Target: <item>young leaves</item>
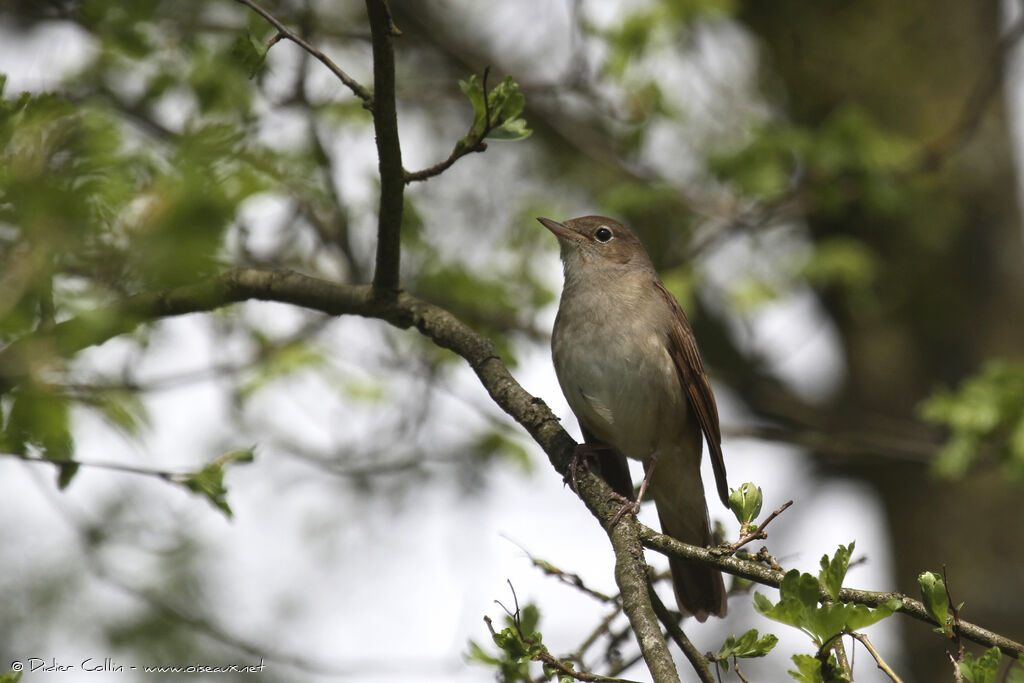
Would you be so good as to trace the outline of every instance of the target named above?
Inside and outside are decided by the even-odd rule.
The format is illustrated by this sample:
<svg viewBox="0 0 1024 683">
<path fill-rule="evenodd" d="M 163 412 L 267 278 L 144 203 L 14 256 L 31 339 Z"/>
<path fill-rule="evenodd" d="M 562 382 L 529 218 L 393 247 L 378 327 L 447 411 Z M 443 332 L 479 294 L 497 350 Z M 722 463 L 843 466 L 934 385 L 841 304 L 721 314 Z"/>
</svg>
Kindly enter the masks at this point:
<svg viewBox="0 0 1024 683">
<path fill-rule="evenodd" d="M 496 654 L 491 654 L 475 641 L 470 641 L 467 659 L 500 670 L 500 680 L 509 681 L 520 681 L 531 680 L 529 668 L 530 662 L 540 658 L 546 651 L 538 628 L 540 616 L 538 608 L 532 604 L 528 604 L 517 612 L 517 616 L 506 615 L 506 627 L 499 632 L 492 632 L 493 641 L 501 651 Z"/>
<path fill-rule="evenodd" d="M 752 531 L 751 525 L 760 513 L 763 501 L 763 494 L 761 488 L 751 483 L 745 483 L 736 489 L 732 489 L 729 496 L 729 506 L 741 525 L 741 533 L 746 534 Z"/>
<path fill-rule="evenodd" d="M 926 421 L 949 428 L 950 436 L 935 460 L 934 469 L 938 475 L 949 478 L 961 478 L 975 462 L 981 453 L 990 452 L 1003 467 L 1006 474 L 1016 481 L 1024 480 L 1024 363 L 1002 360 L 990 361 L 976 374 L 964 380 L 956 390 L 942 389 L 936 391 L 918 406 L 918 413 Z"/>
<path fill-rule="evenodd" d="M 839 591 L 849 565 L 849 560 L 854 546 L 852 542 L 849 547 L 841 546 L 833 558 L 823 557 L 821 561 L 821 571 L 818 578 L 794 569 L 786 574 L 780 587 L 780 601 L 774 604 L 760 592 L 754 594 L 754 607 L 764 616 L 798 628 L 810 636 L 819 648 L 824 646 L 843 633 L 857 630 L 890 616 L 901 604 L 895 599 L 876 608 L 859 605 L 831 602 L 818 606 L 822 590 L 834 600 L 838 598 Z"/>
<path fill-rule="evenodd" d="M 762 657 L 772 650 L 779 640 L 775 635 L 769 633 L 759 637 L 757 629 L 751 629 L 737 637 L 731 635 L 727 637 L 720 649 L 714 656 L 714 660 L 728 673 L 730 666 L 729 660 L 733 658 L 749 658 Z"/>
<path fill-rule="evenodd" d="M 963 679 L 969 683 L 996 683 L 1002 656 L 998 647 L 992 647 L 976 660 L 971 653 L 966 653 L 963 659 L 957 664 Z"/>
<path fill-rule="evenodd" d="M 476 147 L 487 137 L 500 140 L 517 140 L 524 139 L 532 134 L 524 119 L 519 118 L 525 104 L 525 99 L 518 86 L 511 77 L 507 77 L 487 94 L 484 90 L 484 84 L 480 82 L 474 73 L 467 81 L 459 81 L 460 87 L 474 107 L 474 121 L 466 135 L 456 145 L 457 150 Z"/>
<path fill-rule="evenodd" d="M 922 601 L 929 616 L 937 622 L 940 626 L 935 630 L 948 636 L 953 636 L 952 625 L 952 619 L 949 613 L 949 601 L 945 584 L 942 576 L 934 572 L 923 572 L 917 577 L 922 597 Z"/>
</svg>

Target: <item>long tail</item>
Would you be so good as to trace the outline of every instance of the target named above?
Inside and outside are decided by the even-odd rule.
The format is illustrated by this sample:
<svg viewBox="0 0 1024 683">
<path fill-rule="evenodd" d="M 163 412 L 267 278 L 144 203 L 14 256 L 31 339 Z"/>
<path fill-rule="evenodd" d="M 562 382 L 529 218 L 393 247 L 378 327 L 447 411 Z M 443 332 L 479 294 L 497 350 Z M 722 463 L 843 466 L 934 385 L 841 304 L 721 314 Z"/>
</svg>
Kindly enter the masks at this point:
<svg viewBox="0 0 1024 683">
<path fill-rule="evenodd" d="M 684 451 L 664 453 L 659 457 L 648 487 L 655 501 L 663 532 L 685 543 L 708 547 L 713 541 L 703 485 L 700 475 L 698 449 L 696 457 Z M 702 564 L 670 557 L 670 566 L 677 603 L 681 611 L 692 615 L 702 623 L 711 615 L 722 617 L 727 613 L 726 593 L 721 572 Z"/>
</svg>

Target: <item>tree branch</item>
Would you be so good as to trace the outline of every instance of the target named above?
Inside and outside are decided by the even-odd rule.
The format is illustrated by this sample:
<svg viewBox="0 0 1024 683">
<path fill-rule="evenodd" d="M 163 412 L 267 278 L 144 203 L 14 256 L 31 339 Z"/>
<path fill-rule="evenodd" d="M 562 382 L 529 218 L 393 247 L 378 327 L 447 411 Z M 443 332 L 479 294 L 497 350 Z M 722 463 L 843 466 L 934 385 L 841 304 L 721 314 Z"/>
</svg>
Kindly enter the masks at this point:
<svg viewBox="0 0 1024 683">
<path fill-rule="evenodd" d="M 778 588 L 781 584 L 785 572 L 738 558 L 719 556 L 715 550 L 688 545 L 641 525 L 641 539 L 644 546 L 669 556 L 697 561 L 714 566 L 725 572 L 768 586 Z M 882 592 L 843 588 L 839 591 L 838 602 L 859 604 L 871 607 L 877 607 L 893 599 L 899 600 L 901 604 L 897 611 L 934 626 L 940 626 L 931 619 L 922 603 L 898 592 Z M 955 629 L 962 637 L 987 647 L 999 647 L 1004 654 L 1013 657 L 1024 656 L 1024 645 L 971 623 L 961 620 Z M 824 588 L 821 588 L 821 600 L 830 599 Z"/>
<path fill-rule="evenodd" d="M 389 298 L 377 297 L 372 286 L 338 284 L 283 270 L 239 269 L 228 271 L 208 281 L 162 293 L 141 294 L 126 300 L 118 306 L 82 315 L 29 334 L 0 350 L 0 392 L 16 385 L 46 365 L 160 318 L 212 310 L 251 299 L 288 303 L 333 315 L 349 314 L 381 319 L 399 328 L 414 327 L 439 346 L 454 351 L 469 363 L 493 401 L 521 425 L 545 451 L 555 469 L 565 477 L 576 445 L 543 401 L 528 394 L 509 372 L 491 344 L 446 310 L 401 291 Z M 615 573 L 625 611 L 654 678 L 657 682 L 678 680 L 647 591 L 647 569 L 642 546 L 669 555 L 702 563 L 770 587 L 780 587 L 785 572 L 753 562 L 717 554 L 714 550 L 685 544 L 641 524 L 628 515 L 609 530 L 610 523 L 620 506 L 614 501 L 610 487 L 596 474 L 586 469 L 577 472 L 577 494 L 608 532 L 616 555 Z M 895 598 L 901 602 L 898 611 L 934 626 L 922 603 L 900 593 L 867 591 L 842 588 L 838 600 L 875 607 Z M 1024 645 L 963 620 L 955 627 L 960 636 L 987 647 L 995 646 L 1011 657 L 1024 656 Z"/>
<path fill-rule="evenodd" d="M 693 667 L 702 683 L 716 683 L 711 673 L 708 660 L 692 643 L 680 626 L 678 618 L 673 616 L 654 591 L 653 586 L 649 586 L 650 595 L 655 612 L 673 640 L 679 647 Z"/>
<path fill-rule="evenodd" d="M 291 31 L 272 15 L 253 0 L 234 0 L 240 4 L 245 5 L 261 16 L 277 30 L 277 35 L 274 40 L 285 38 L 291 41 L 310 54 L 327 67 L 345 85 L 358 97 L 363 101 L 368 109 L 372 109 L 374 100 L 373 95 L 364 87 L 355 80 L 349 76 L 328 57 L 318 49 L 307 42 Z"/>
<path fill-rule="evenodd" d="M 372 39 L 374 82 L 374 124 L 379 163 L 380 189 L 376 262 L 373 284 L 375 291 L 381 294 L 395 292 L 399 289 L 400 237 L 404 199 L 405 173 L 403 168 L 397 123 L 393 37 L 401 35 L 393 23 L 386 0 L 366 0 Z"/>
</svg>

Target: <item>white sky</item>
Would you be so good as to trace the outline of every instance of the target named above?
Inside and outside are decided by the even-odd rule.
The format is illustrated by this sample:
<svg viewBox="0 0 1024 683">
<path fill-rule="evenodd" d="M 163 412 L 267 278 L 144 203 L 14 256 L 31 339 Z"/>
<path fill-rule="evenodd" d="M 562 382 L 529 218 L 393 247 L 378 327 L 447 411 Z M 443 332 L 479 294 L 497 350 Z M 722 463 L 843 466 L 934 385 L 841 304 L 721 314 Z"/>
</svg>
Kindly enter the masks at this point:
<svg viewBox="0 0 1024 683">
<path fill-rule="evenodd" d="M 232 470 L 227 481 L 235 519 L 229 522 L 205 503 L 165 484 L 140 477 L 84 468 L 68 491 L 54 495 L 51 474 L 10 459 L 0 459 L 5 495 L 0 498 L 0 538 L 5 546 L 32 549 L 0 581 L 0 590 L 10 590 L 41 567 L 76 563 L 79 549 L 61 508 L 75 520 L 95 517 L 105 500 L 145 496 L 145 522 L 160 530 L 184 519 L 201 540 L 211 603 L 202 606 L 227 632 L 337 669 L 339 676 L 301 674 L 305 680 L 463 683 L 493 681 L 492 671 L 461 662 L 468 638 L 489 645 L 483 615 L 501 622 L 502 610 L 494 601 L 511 602 L 507 582 L 514 584 L 520 603 L 539 601 L 546 644 L 556 653 L 576 648 L 584 625 L 595 623 L 605 610 L 593 601 L 539 573 L 516 544 L 567 571 L 579 573 L 594 589 L 614 591 L 607 538 L 548 465 L 539 448 L 532 444 L 533 475 L 498 467 L 474 495 L 456 494 L 456 487 L 427 486 L 405 498 L 396 514 L 394 501 L 348 497 L 343 486 L 298 461 L 258 453 L 256 463 Z M 732 485 L 754 480 L 765 489 L 767 511 L 794 497 L 796 505 L 771 525 L 770 549 L 786 566 L 816 572 L 819 557 L 852 540 L 869 561 L 852 569 L 847 584 L 868 589 L 892 589 L 884 519 L 869 489 L 847 482 L 821 483 L 798 450 L 728 438 L 724 446 Z M 227 437 L 229 407 L 222 382 L 210 381 L 147 397 L 154 423 L 141 444 L 117 438 L 91 418 L 77 417 L 78 458 L 182 469 L 196 466 Z M 776 348 L 778 373 L 810 397 L 822 396 L 843 374 L 836 337 L 805 292 L 796 292 L 758 314 L 743 332 L 752 348 Z M 0 71 L 8 74 L 7 94 L 53 86 L 55 74 L 72 67 L 87 48 L 79 31 L 54 25 L 29 34 L 0 26 Z M 155 377 L 198 368 L 224 357 L 198 315 L 163 324 L 164 334 L 146 365 Z M 110 656 L 76 618 L 55 629 L 25 655 L 75 665 L 76 671 L 26 676 L 25 681 L 93 682 L 97 676 L 77 670 L 82 658 Z M 811 652 L 810 643 L 796 632 L 752 614 L 749 598 L 735 597 L 727 619 L 687 627 L 701 650 L 716 649 L 727 635 L 753 627 L 783 636 L 776 653 Z M 514 374 L 528 391 L 545 399 L 575 437 L 579 432 L 559 391 L 546 349 L 525 350 Z M 301 426 L 315 442 L 317 422 L 346 420 L 335 405 L 303 392 L 265 410 Z M 93 579 L 68 614 L 127 614 L 138 607 L 134 597 Z M 126 546 L 112 571 L 129 583 L 145 585 L 157 571 L 149 554 Z M 355 338 L 382 323 L 354 319 L 332 325 L 333 347 L 351 353 Z M 714 271 L 726 277 L 763 245 L 733 244 L 730 251 L 714 255 Z M 1020 152 L 1024 102 L 1019 51 L 1011 72 L 1010 102 Z M 868 630 L 892 665 L 900 668 L 896 631 L 890 621 Z M 463 367 L 454 390 L 479 402 L 488 400 L 473 374 Z M 126 348 L 115 342 L 87 354 L 95 365 L 115 364 Z M 741 424 L 745 417 L 724 392 L 719 399 L 725 426 Z M 561 277 L 554 244 L 541 267 L 556 290 Z M 284 307 L 269 305 L 252 309 L 252 313 L 293 325 Z M 885 680 L 860 651 L 858 681 Z M 483 154 L 461 160 L 459 172 L 472 175 L 483 161 Z M 766 668 L 782 679 L 789 662 L 779 655 Z M 712 499 L 711 517 L 726 520 L 726 511 Z M 453 410 L 441 418 L 456 425 L 466 417 Z M 373 157 L 345 167 L 353 177 Z M 541 316 L 544 330 L 551 326 L 553 306 Z M 408 126 L 406 135 L 428 135 L 427 129 Z M 654 525 L 653 511 L 645 509 L 641 518 Z M 363 157 L 373 151 L 365 145 L 356 148 Z M 315 390 L 299 382 L 295 393 Z M 288 677 L 298 673 L 271 663 Z M 282 610 L 291 618 L 280 628 Z M 625 675 L 644 680 L 634 669 Z"/>
</svg>

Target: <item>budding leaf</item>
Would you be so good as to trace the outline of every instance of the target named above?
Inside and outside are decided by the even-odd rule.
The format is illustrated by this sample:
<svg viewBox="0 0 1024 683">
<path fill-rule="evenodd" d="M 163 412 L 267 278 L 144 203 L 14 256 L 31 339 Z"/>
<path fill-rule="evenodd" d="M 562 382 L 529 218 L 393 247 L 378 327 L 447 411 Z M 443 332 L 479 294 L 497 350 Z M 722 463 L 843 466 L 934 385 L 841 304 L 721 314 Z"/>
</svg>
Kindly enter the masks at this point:
<svg viewBox="0 0 1024 683">
<path fill-rule="evenodd" d="M 992 647 L 976 660 L 971 653 L 967 653 L 959 664 L 959 668 L 964 680 L 970 683 L 995 683 L 1001 662 L 1001 653 L 998 647 Z"/>
<path fill-rule="evenodd" d="M 760 513 L 763 501 L 763 494 L 760 488 L 751 483 L 745 483 L 736 489 L 731 489 L 729 500 L 729 505 L 737 519 L 743 527 L 748 527 Z"/>
<path fill-rule="evenodd" d="M 922 597 L 922 601 L 929 616 L 937 622 L 941 628 L 936 630 L 951 636 L 952 632 L 948 611 L 949 605 L 946 587 L 942 576 L 934 572 L 923 572 L 917 577 Z"/>
</svg>

